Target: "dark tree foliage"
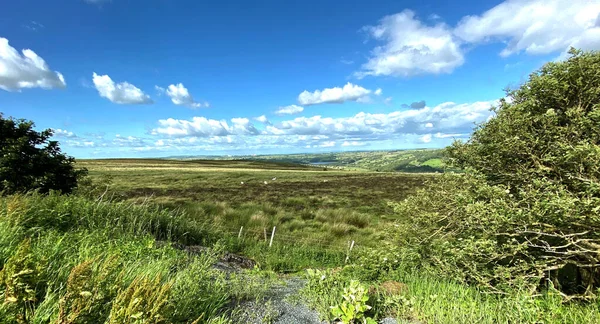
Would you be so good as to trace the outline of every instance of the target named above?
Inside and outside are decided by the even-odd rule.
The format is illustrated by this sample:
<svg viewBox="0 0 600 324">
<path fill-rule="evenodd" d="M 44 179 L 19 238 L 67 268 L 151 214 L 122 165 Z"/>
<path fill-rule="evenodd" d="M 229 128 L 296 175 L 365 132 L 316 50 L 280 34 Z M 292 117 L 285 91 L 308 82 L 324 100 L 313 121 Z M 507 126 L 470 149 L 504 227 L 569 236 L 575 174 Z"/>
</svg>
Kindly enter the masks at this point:
<svg viewBox="0 0 600 324">
<path fill-rule="evenodd" d="M 65 193 L 70 193 L 76 188 L 78 179 L 88 173 L 85 169 L 76 170 L 73 165 L 74 159 L 62 153 L 57 142 L 48 140 L 52 135 L 52 130 L 48 129 L 40 132 L 35 131 L 33 122 L 22 119 L 5 118 L 0 113 L 0 192 L 7 194 L 23 192 L 34 190 L 44 193 L 55 190 Z"/>
</svg>

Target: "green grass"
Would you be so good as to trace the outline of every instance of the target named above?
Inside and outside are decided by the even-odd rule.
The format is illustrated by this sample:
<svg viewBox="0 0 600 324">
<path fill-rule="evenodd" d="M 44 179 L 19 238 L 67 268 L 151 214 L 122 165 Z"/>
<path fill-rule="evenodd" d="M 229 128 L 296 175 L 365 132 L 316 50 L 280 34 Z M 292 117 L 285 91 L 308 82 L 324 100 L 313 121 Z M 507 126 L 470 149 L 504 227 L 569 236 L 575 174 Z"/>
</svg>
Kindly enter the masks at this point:
<svg viewBox="0 0 600 324">
<path fill-rule="evenodd" d="M 366 304 L 373 307 L 366 315 L 377 320 L 386 317 L 397 318 L 401 323 L 406 320 L 424 323 L 571 323 L 600 323 L 600 305 L 596 303 L 564 303 L 562 297 L 555 291 L 544 291 L 537 297 L 525 292 L 515 291 L 511 294 L 504 296 L 484 293 L 475 288 L 447 280 L 443 280 L 427 272 L 414 269 L 403 268 L 388 272 L 376 281 L 364 277 L 364 268 L 357 264 L 348 266 L 336 271 L 325 271 L 309 272 L 307 276 L 308 284 L 297 299 L 302 300 L 321 312 L 323 320 L 332 321 L 331 306 L 339 305 L 343 301 L 342 296 L 344 288 L 348 287 L 351 280 L 361 279 L 362 286 L 369 290 L 369 299 Z M 390 280 L 401 283 L 402 291 L 394 294 L 384 293 L 377 288 L 381 282 Z"/>
<path fill-rule="evenodd" d="M 0 251 L 0 297 L 4 301 L 0 306 L 0 323 L 45 323 L 58 321 L 62 323 L 130 323 L 160 318 L 169 323 L 186 323 L 198 319 L 202 321 L 223 319 L 231 302 L 242 297 L 249 298 L 260 293 L 260 287 L 255 285 L 237 284 L 235 280 L 225 278 L 222 273 L 212 268 L 220 250 L 193 256 L 160 242 L 205 242 L 209 240 L 200 225 L 184 218 L 179 214 L 145 206 L 137 206 L 126 203 L 99 202 L 80 197 L 55 195 L 45 196 L 33 194 L 0 198 L 0 229 L 2 244 Z M 140 305 L 133 300 L 144 300 Z"/>
<path fill-rule="evenodd" d="M 426 323 L 600 323 L 598 303 L 566 303 L 552 291 L 541 292 L 537 297 L 517 290 L 506 296 L 491 295 L 469 286 L 444 279 L 423 269 L 410 268 L 408 262 L 394 263 L 377 253 L 386 239 L 385 231 L 398 217 L 387 203 L 407 198 L 432 175 L 371 172 L 355 172 L 252 161 L 169 161 L 149 160 L 80 160 L 77 165 L 88 167 L 95 184 L 85 186 L 74 196 L 40 195 L 0 197 L 0 300 L 0 323 L 44 323 L 62 321 L 66 323 L 132 323 L 159 317 L 168 323 L 210 322 L 225 323 L 235 318 L 235 304 L 241 300 L 268 298 L 268 287 L 278 281 L 275 274 L 304 273 L 306 269 L 324 269 L 324 273 L 309 278 L 309 284 L 296 299 L 304 301 L 319 311 L 324 319 L 334 320 L 329 307 L 341 304 L 343 291 L 353 279 L 374 290 L 382 281 L 393 280 L 407 286 L 400 295 L 386 295 L 373 291 L 367 304 L 374 306 L 366 315 L 378 319 L 389 316 Z M 211 266 L 224 251 L 242 254 L 256 260 L 259 269 L 226 276 Z M 197 255 L 184 252 L 171 243 L 209 246 L 209 252 Z M 355 247 L 345 265 L 348 241 L 355 241 Z M 436 167 L 440 161 L 434 158 L 423 161 L 424 166 Z M 269 242 L 273 225 L 277 228 L 271 248 Z M 391 246 L 385 253 L 393 254 L 397 251 Z M 244 227 L 238 240 L 239 228 Z"/>
<path fill-rule="evenodd" d="M 106 199 L 136 203 L 146 202 L 166 208 L 185 212 L 186 217 L 234 233 L 242 227 L 249 231 L 254 231 L 257 237 L 264 237 L 264 232 L 277 225 L 277 239 L 292 235 L 297 242 L 315 244 L 328 248 L 344 249 L 348 240 L 353 240 L 362 245 L 376 244 L 380 230 L 394 221 L 394 213 L 387 203 L 402 200 L 417 189 L 431 176 L 389 173 L 354 172 L 335 170 L 324 171 L 320 168 L 267 162 L 247 161 L 182 161 L 160 160 L 80 160 L 78 165 L 89 169 L 92 180 L 113 179 L 109 186 L 98 188 L 97 195 L 105 192 Z"/>
</svg>

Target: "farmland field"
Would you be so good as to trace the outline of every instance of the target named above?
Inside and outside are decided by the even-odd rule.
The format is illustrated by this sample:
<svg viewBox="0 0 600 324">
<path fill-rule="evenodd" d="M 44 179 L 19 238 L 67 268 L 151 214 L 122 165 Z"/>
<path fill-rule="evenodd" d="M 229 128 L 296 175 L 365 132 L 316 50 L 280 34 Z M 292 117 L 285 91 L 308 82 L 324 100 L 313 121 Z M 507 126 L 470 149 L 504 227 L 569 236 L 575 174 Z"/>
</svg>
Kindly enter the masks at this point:
<svg viewBox="0 0 600 324">
<path fill-rule="evenodd" d="M 380 231 L 394 219 L 394 214 L 387 202 L 401 200 L 422 185 L 424 181 L 434 175 L 345 171 L 329 168 L 260 161 L 193 160 L 189 161 L 165 160 L 118 159 L 114 160 L 79 160 L 77 166 L 89 168 L 91 179 L 97 182 L 106 181 L 105 196 L 113 200 L 150 203 L 173 209 L 183 209 L 191 217 L 204 220 L 209 224 L 233 231 L 238 230 L 242 225 L 248 231 L 263 235 L 265 230 L 277 226 L 279 235 L 292 235 L 296 239 L 308 241 L 319 241 L 329 246 L 343 246 L 349 240 L 355 240 L 357 244 L 364 245 L 372 244 Z"/>
</svg>

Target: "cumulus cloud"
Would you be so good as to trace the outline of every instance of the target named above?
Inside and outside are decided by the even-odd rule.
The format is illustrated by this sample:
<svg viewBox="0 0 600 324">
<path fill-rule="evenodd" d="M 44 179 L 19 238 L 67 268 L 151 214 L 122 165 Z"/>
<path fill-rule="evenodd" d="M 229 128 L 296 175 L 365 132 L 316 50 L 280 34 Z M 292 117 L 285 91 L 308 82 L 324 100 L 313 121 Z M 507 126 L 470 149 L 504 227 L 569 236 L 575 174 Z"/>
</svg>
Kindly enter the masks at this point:
<svg viewBox="0 0 600 324">
<path fill-rule="evenodd" d="M 280 115 L 289 115 L 301 113 L 304 109 L 303 107 L 295 105 L 288 105 L 290 106 L 280 107 L 276 112 L 275 110 L 275 114 Z"/>
<path fill-rule="evenodd" d="M 315 90 L 314 92 L 304 91 L 298 96 L 298 102 L 302 105 L 306 106 L 311 105 L 330 103 L 342 103 L 348 101 L 358 101 L 359 99 L 363 99 L 373 92 L 372 91 L 349 82 L 343 87 L 326 88 L 322 90 Z"/>
<path fill-rule="evenodd" d="M 427 25 L 419 21 L 412 10 L 405 10 L 397 14 L 384 17 L 377 26 L 368 26 L 363 28 L 371 38 L 383 43 L 372 50 L 370 58 L 355 75 L 359 78 L 367 76 L 401 76 L 406 77 L 423 74 L 434 74 L 449 73 L 464 63 L 464 56 L 459 43 L 453 35 L 451 28 L 441 22 L 434 25 Z"/>
<path fill-rule="evenodd" d="M 380 43 L 371 52 L 370 58 L 354 76 L 361 78 L 367 76 L 387 76 L 408 77 L 424 74 L 437 74 L 450 73 L 465 62 L 464 55 L 467 47 L 473 47 L 483 43 L 503 43 L 507 45 L 499 54 L 504 57 L 523 52 L 532 55 L 538 55 L 562 52 L 562 58 L 570 47 L 592 50 L 600 50 L 600 2 L 588 0 L 575 1 L 569 0 L 507 0 L 483 13 L 463 17 L 456 26 L 452 27 L 439 21 L 439 17 L 429 19 L 430 23 L 421 22 L 413 11 L 407 10 L 382 18 L 377 25 L 363 27 L 369 37 Z"/>
<path fill-rule="evenodd" d="M 229 123 L 224 120 L 220 120 L 208 119 L 204 117 L 193 117 L 192 120 L 181 120 L 170 118 L 157 121 L 160 126 L 152 131 L 153 134 L 158 134 L 178 137 L 193 136 L 201 137 L 216 136 L 239 135 L 257 135 L 259 132 L 247 118 L 232 118 Z"/>
<path fill-rule="evenodd" d="M 62 88 L 66 88 L 66 83 L 62 74 L 57 71 L 52 71 L 44 59 L 39 56 L 33 51 L 29 49 L 23 49 L 20 54 L 17 50 L 10 45 L 8 39 L 0 37 L 0 89 L 8 91 L 19 91 L 24 88 L 40 88 L 45 89 Z"/>
<path fill-rule="evenodd" d="M 423 100 L 420 101 L 411 103 L 409 106 L 411 107 L 409 108 L 417 109 L 424 108 L 426 106 L 426 102 Z"/>
<path fill-rule="evenodd" d="M 270 124 L 269 120 L 268 119 L 265 115 L 263 115 L 253 118 L 255 120 L 261 123 L 266 124 Z"/>
<path fill-rule="evenodd" d="M 87 141 L 71 140 L 67 140 L 64 144 L 68 145 L 67 146 L 79 148 L 84 148 L 95 147 L 96 145 L 97 144 L 93 141 Z"/>
<path fill-rule="evenodd" d="M 361 146 L 363 146 L 367 144 L 362 142 L 356 141 L 345 141 L 340 145 L 343 147 Z"/>
<path fill-rule="evenodd" d="M 565 51 L 571 46 L 589 50 L 600 48 L 600 25 L 598 21 L 600 14 L 600 1 L 544 0 L 508 0 L 479 15 L 466 16 L 459 23 L 454 32 L 460 39 L 470 43 L 495 42 L 504 42 L 508 45 L 501 51 L 500 55 L 507 56 L 523 51 L 529 54 L 547 54 L 558 51 Z"/>
<path fill-rule="evenodd" d="M 334 118 L 317 115 L 310 117 L 298 117 L 270 125 L 259 131 L 248 118 L 234 118 L 229 121 L 208 119 L 204 117 L 194 117 L 190 120 L 172 119 L 158 120 L 159 127 L 151 132 L 156 135 L 166 135 L 172 137 L 194 137 L 245 136 L 266 138 L 279 136 L 316 137 L 322 140 L 344 139 L 346 141 L 356 141 L 389 139 L 399 135 L 410 134 L 424 135 L 432 133 L 432 130 L 445 134 L 470 133 L 475 123 L 484 122 L 492 113 L 489 108 L 498 101 L 484 101 L 467 104 L 444 103 L 434 107 L 428 107 L 393 112 L 385 114 L 374 114 L 361 112 L 353 116 Z"/>
<path fill-rule="evenodd" d="M 193 108 L 207 107 L 209 106 L 208 102 L 201 103 L 194 100 L 186 87 L 181 83 L 169 85 L 166 90 L 163 88 L 155 85 L 155 89 L 160 92 L 164 92 L 170 97 L 172 102 L 176 105 L 181 105 Z"/>
<path fill-rule="evenodd" d="M 119 134 L 115 134 L 115 138 L 113 138 L 111 142 L 111 146 L 128 147 L 142 147 L 146 145 L 147 145 L 147 140 L 144 139 L 139 137 L 133 136 L 123 136 Z"/>
<path fill-rule="evenodd" d="M 420 141 L 424 143 L 430 143 L 432 139 L 432 135 L 430 134 L 426 134 L 420 137 Z"/>
<path fill-rule="evenodd" d="M 74 133 L 66 130 L 60 129 L 52 129 L 53 133 L 53 137 L 62 138 L 73 138 L 77 137 Z"/>
<path fill-rule="evenodd" d="M 101 96 L 109 100 L 114 103 L 121 104 L 152 104 L 153 102 L 148 95 L 147 95 L 141 90 L 135 86 L 127 82 L 116 83 L 107 75 L 99 75 L 94 72 L 93 75 L 93 82 L 95 87 Z"/>
</svg>

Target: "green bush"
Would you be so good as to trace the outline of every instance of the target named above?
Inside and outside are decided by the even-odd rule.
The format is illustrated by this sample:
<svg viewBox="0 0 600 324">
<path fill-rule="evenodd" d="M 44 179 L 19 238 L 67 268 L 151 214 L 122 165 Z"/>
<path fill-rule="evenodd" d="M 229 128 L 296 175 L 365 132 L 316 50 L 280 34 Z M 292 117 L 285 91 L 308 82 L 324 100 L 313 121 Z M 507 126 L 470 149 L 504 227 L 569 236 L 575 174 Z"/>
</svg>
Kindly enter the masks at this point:
<svg viewBox="0 0 600 324">
<path fill-rule="evenodd" d="M 405 250 L 404 255 L 418 255 L 414 263 L 443 275 L 479 285 L 496 292 L 503 292 L 513 288 L 524 288 L 531 292 L 543 286 L 556 287 L 565 293 L 594 297 L 600 282 L 600 168 L 600 71 L 600 52 L 583 52 L 572 50 L 570 58 L 563 62 L 550 62 L 530 76 L 530 80 L 518 89 L 508 93 L 508 100 L 502 100 L 494 118 L 478 127 L 468 142 L 455 142 L 447 151 L 451 164 L 468 170 L 466 175 L 445 175 L 437 178 L 428 188 L 394 206 L 400 217 L 398 225 L 390 230 L 397 246 Z"/>
</svg>

